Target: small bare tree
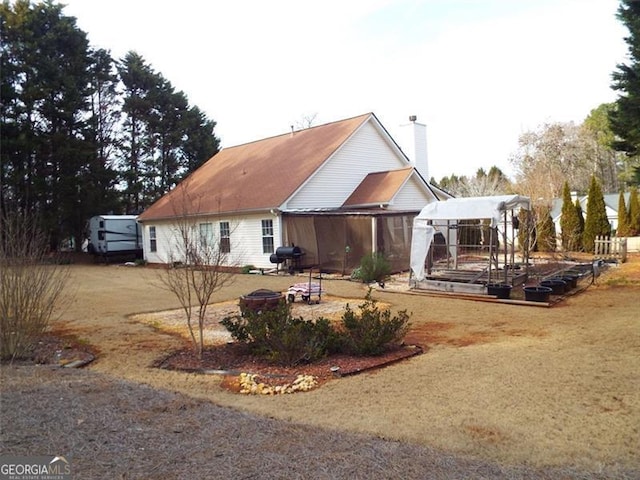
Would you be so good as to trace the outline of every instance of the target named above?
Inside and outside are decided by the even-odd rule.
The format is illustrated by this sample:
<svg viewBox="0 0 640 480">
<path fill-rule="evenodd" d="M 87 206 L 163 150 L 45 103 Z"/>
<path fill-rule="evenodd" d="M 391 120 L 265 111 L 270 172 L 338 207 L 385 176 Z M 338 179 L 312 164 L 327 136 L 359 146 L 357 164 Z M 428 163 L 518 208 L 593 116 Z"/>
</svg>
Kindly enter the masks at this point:
<svg viewBox="0 0 640 480">
<path fill-rule="evenodd" d="M 185 314 L 188 328 L 195 351 L 201 360 L 204 348 L 204 332 L 206 312 L 213 294 L 231 282 L 233 277 L 227 264 L 228 254 L 221 238 L 213 232 L 201 232 L 196 220 L 199 209 L 199 202 L 192 202 L 183 181 L 174 194 L 174 208 L 175 220 L 171 227 L 170 244 L 166 266 L 161 272 L 160 279 L 165 288 L 177 297 Z"/>
<path fill-rule="evenodd" d="M 69 297 L 64 294 L 70 272 L 69 268 L 60 264 L 56 256 L 49 255 L 47 236 L 39 229 L 36 216 L 25 213 L 20 213 L 1 211 L 0 216 L 0 358 L 7 360 L 28 357 L 38 339 L 47 328 L 54 312 Z"/>
<path fill-rule="evenodd" d="M 296 130 L 302 130 L 310 128 L 314 126 L 316 118 L 319 113 L 315 112 L 314 113 L 304 114 L 296 121 L 294 126 Z"/>
</svg>

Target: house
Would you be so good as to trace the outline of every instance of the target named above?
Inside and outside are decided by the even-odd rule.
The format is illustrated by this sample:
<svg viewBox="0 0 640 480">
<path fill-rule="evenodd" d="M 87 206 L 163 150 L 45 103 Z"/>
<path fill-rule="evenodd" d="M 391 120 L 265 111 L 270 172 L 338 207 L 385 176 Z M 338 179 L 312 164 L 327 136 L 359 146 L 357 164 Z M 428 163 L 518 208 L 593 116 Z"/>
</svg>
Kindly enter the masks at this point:
<svg viewBox="0 0 640 480">
<path fill-rule="evenodd" d="M 413 217 L 428 203 L 449 198 L 447 193 L 429 184 L 421 173 L 426 171 L 426 157 L 409 159 L 372 112 L 355 117 L 223 149 L 138 217 L 143 226 L 145 260 L 151 263 L 167 263 L 177 249 L 176 224 L 187 220 L 204 240 L 217 243 L 225 253 L 224 265 L 239 267 L 249 265 L 264 269 L 273 268 L 272 256 L 280 246 L 296 246 L 301 249 L 300 266 L 315 266 L 325 271 L 351 271 L 365 254 L 382 251 L 396 270 L 408 269 Z M 418 131 L 423 127 L 412 116 L 411 130 Z M 416 135 L 416 142 L 422 142 L 426 136 Z M 414 151 L 426 153 L 426 148 L 418 148 Z"/>
<path fill-rule="evenodd" d="M 611 226 L 612 232 L 616 231 L 618 227 L 618 211 L 619 193 L 603 194 L 607 218 Z M 550 214 L 555 226 L 556 231 L 559 235 L 561 231 L 560 219 L 561 221 L 563 200 L 562 198 L 557 198 L 552 201 L 552 206 Z M 576 199 L 579 199 L 583 215 L 586 219 L 588 196 L 589 195 L 577 196 L 575 192 L 572 192 L 572 201 L 575 205 Z M 628 208 L 630 200 L 630 193 L 626 191 L 624 195 L 626 207 Z"/>
</svg>

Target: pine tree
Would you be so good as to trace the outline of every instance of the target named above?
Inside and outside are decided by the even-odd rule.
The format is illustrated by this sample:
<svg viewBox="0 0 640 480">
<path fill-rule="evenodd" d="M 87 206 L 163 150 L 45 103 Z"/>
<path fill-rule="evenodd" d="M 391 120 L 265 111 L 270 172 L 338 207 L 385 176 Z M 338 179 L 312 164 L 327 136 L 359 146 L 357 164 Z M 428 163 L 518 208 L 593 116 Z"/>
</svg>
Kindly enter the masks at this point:
<svg viewBox="0 0 640 480">
<path fill-rule="evenodd" d="M 617 18 L 627 27 L 629 34 L 625 39 L 628 45 L 628 64 L 617 64 L 617 70 L 613 72 L 612 77 L 613 81 L 612 88 L 620 92 L 620 95 L 616 101 L 615 108 L 609 114 L 612 130 L 618 138 L 613 147 L 620 151 L 625 151 L 630 158 L 640 154 L 640 118 L 637 113 L 640 107 L 640 3 L 635 0 L 621 0 L 617 13 Z"/>
<path fill-rule="evenodd" d="M 543 252 L 554 252 L 556 249 L 556 236 L 555 225 L 550 214 L 550 207 L 541 207 L 539 210 L 539 219 L 540 219 L 537 230 L 538 231 L 537 246 L 537 250 Z"/>
<path fill-rule="evenodd" d="M 138 212 L 219 150 L 219 141 L 212 132 L 215 126 L 197 107 L 189 105 L 185 94 L 174 90 L 170 83 L 148 66 L 140 56 L 132 53 L 126 56 L 118 71 L 109 53 L 101 49 L 91 49 L 86 34 L 76 26 L 76 19 L 63 14 L 64 6 L 50 1 L 15 0 L 0 2 L 0 132 L 0 213 L 5 210 L 21 211 L 43 220 L 39 227 L 51 240 L 52 249 L 72 236 L 80 246 L 87 219 L 97 213 L 120 212 Z"/>
<path fill-rule="evenodd" d="M 629 236 L 635 236 L 640 235 L 640 194 L 637 187 L 633 186 L 630 190 L 630 195 L 628 213 L 628 220 Z"/>
<path fill-rule="evenodd" d="M 574 251 L 583 251 L 584 248 L 582 239 L 583 237 L 585 225 L 585 221 L 581 205 L 579 199 L 576 199 L 574 208 L 576 213 L 577 223 L 575 234 L 575 240 Z"/>
<path fill-rule="evenodd" d="M 131 213 L 139 212 L 173 188 L 181 179 L 216 153 L 219 148 L 219 140 L 214 134 L 215 122 L 210 120 L 196 107 L 190 107 L 186 95 L 180 91 L 176 91 L 172 84 L 156 71 L 139 54 L 130 51 L 122 61 L 119 70 L 125 88 L 123 111 L 125 115 L 121 168 L 123 180 L 126 186 L 124 191 L 126 210 Z"/>
<path fill-rule="evenodd" d="M 77 214 L 82 192 L 85 188 L 82 179 L 90 146 L 84 137 L 86 125 L 89 90 L 89 46 L 86 34 L 76 26 L 75 18 L 62 15 L 63 6 L 48 2 L 33 4 L 26 0 L 18 0 L 13 5 L 7 1 L 0 6 L 0 17 L 2 21 L 2 64 L 0 71 L 2 78 L 2 141 L 7 163 L 2 155 L 2 204 L 19 204 L 25 211 L 37 213 L 42 220 L 41 228 L 49 236 L 52 248 L 56 248 L 61 240 L 78 233 Z"/>
<path fill-rule="evenodd" d="M 150 155 L 150 148 L 148 138 L 148 123 L 152 108 L 152 103 L 149 98 L 150 92 L 157 87 L 158 80 L 157 75 L 138 53 L 129 51 L 119 65 L 119 74 L 125 88 L 124 95 L 124 103 L 121 111 L 125 114 L 122 151 L 122 157 L 119 167 L 124 185 L 124 201 L 126 213 L 140 213 L 145 207 L 144 195 L 145 161 Z"/>
<path fill-rule="evenodd" d="M 585 226 L 583 236 L 583 245 L 586 252 L 594 252 L 595 240 L 597 236 L 610 236 L 611 232 L 611 227 L 606 214 L 606 207 L 603 194 L 600 185 L 595 176 L 592 176 L 591 182 L 588 194 L 586 217 Z"/>
<path fill-rule="evenodd" d="M 618 204 L 618 225 L 616 233 L 616 236 L 620 237 L 624 237 L 628 236 L 629 230 L 629 217 L 626 206 L 624 194 L 624 190 L 621 190 L 619 195 Z"/>
<path fill-rule="evenodd" d="M 581 235 L 579 224 L 578 213 L 572 201 L 568 182 L 565 182 L 563 189 L 563 201 L 560 221 L 562 248 L 566 251 L 576 251 L 580 243 L 579 239 Z"/>
</svg>

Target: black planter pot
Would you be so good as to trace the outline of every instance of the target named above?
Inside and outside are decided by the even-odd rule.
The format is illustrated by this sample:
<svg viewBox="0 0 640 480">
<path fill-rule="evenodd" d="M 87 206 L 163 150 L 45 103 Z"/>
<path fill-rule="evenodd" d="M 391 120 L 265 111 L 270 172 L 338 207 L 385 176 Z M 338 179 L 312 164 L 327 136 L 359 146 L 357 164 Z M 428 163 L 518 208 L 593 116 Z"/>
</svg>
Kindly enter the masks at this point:
<svg viewBox="0 0 640 480">
<path fill-rule="evenodd" d="M 487 284 L 487 294 L 496 296 L 499 299 L 509 299 L 512 288 L 512 286 L 508 284 Z"/>
<path fill-rule="evenodd" d="M 576 275 L 564 275 L 560 278 L 563 280 L 567 283 L 566 288 L 567 292 L 569 290 L 577 287 L 578 280 L 578 276 Z"/>
<path fill-rule="evenodd" d="M 540 282 L 540 286 L 545 287 L 551 288 L 553 295 L 561 295 L 565 293 L 566 283 L 565 281 L 557 279 L 551 279 L 545 280 Z"/>
<path fill-rule="evenodd" d="M 564 276 L 560 276 L 556 277 L 552 277 L 547 279 L 547 280 L 556 281 L 560 281 L 564 282 L 564 288 L 562 293 L 565 293 L 570 291 L 573 287 L 572 288 L 572 283 L 570 279 Z"/>
<path fill-rule="evenodd" d="M 551 293 L 552 293 L 552 289 L 548 287 L 540 286 L 530 286 L 528 287 L 524 287 L 525 299 L 526 301 L 541 302 L 547 302 Z"/>
</svg>

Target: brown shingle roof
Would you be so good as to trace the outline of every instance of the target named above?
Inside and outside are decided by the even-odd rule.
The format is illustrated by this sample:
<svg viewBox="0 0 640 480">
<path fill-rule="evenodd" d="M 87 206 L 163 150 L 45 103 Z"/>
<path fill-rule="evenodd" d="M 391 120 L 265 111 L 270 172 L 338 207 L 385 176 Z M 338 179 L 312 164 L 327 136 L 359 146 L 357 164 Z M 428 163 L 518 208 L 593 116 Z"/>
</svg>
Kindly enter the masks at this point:
<svg viewBox="0 0 640 480">
<path fill-rule="evenodd" d="M 165 219 L 184 214 L 192 215 L 255 211 L 279 207 L 365 122 L 374 115 L 369 113 L 363 115 L 241 145 L 223 149 L 194 172 L 177 187 L 157 201 L 138 217 L 142 221 Z"/>
<path fill-rule="evenodd" d="M 363 207 L 375 205 L 385 205 L 390 202 L 415 169 L 411 166 L 395 170 L 369 173 L 344 203 L 342 207 Z"/>
</svg>

